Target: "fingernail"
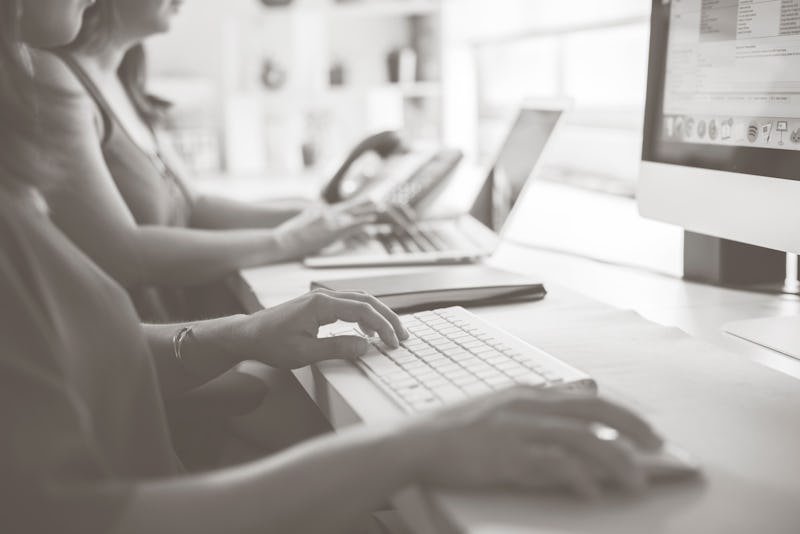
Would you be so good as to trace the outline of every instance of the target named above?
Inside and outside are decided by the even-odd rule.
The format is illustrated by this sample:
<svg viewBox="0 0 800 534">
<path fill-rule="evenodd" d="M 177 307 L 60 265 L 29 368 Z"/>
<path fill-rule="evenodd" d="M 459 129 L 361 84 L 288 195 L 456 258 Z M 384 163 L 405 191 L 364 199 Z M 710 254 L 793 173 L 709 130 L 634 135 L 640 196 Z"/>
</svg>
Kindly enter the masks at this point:
<svg viewBox="0 0 800 534">
<path fill-rule="evenodd" d="M 401 326 L 400 333 L 400 337 L 405 340 L 406 338 L 407 340 L 410 336 L 409 332 L 407 330 L 404 326 Z"/>
</svg>

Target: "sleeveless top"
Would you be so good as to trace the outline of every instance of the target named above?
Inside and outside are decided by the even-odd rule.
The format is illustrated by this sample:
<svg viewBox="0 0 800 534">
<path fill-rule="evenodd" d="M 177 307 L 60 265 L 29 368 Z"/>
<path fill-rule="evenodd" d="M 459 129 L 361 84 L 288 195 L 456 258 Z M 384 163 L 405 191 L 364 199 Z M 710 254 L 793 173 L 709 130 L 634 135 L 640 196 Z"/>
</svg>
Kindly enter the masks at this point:
<svg viewBox="0 0 800 534">
<path fill-rule="evenodd" d="M 89 533 L 110 531 L 131 497 L 136 480 L 170 478 L 183 472 L 170 440 L 154 363 L 135 310 L 126 292 L 67 239 L 36 204 L 32 195 L 12 193 L 0 186 L 0 406 L 0 500 L 0 532 L 44 532 Z"/>
<path fill-rule="evenodd" d="M 175 171 L 167 165 L 159 153 L 150 154 L 137 144 L 93 80 L 73 58 L 66 54 L 58 55 L 72 71 L 95 103 L 103 121 L 102 149 L 105 161 L 118 189 L 138 225 L 188 227 L 191 214 L 191 195 Z M 142 320 L 153 322 L 171 322 L 192 319 L 192 299 L 187 289 L 170 288 L 150 286 L 130 289 L 129 292 Z"/>
</svg>

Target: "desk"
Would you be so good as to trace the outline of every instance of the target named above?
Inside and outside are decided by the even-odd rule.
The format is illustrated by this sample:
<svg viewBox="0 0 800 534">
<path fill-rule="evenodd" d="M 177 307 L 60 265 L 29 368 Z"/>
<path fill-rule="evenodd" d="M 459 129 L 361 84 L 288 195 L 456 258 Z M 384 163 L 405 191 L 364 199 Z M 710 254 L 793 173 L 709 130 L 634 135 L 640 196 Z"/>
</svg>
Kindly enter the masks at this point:
<svg viewBox="0 0 800 534">
<path fill-rule="evenodd" d="M 620 533 L 753 532 L 800 533 L 800 381 L 800 363 L 721 333 L 719 327 L 729 320 L 780 313 L 800 313 L 800 303 L 769 296 L 692 284 L 667 277 L 504 244 L 490 261 L 497 266 L 534 274 L 546 283 L 550 293 L 543 302 L 480 308 L 473 311 L 596 376 L 603 390 L 643 411 L 666 436 L 695 453 L 708 472 L 707 480 L 698 484 L 658 486 L 638 499 L 615 494 L 593 504 L 542 496 L 420 494 L 408 491 L 396 501 L 399 511 L 419 532 L 609 532 Z M 381 417 L 379 406 L 389 402 L 375 387 L 360 378 L 358 369 L 342 362 L 327 362 L 314 369 L 297 372 L 305 388 L 338 427 Z M 271 306 L 305 292 L 311 279 L 366 275 L 373 270 L 310 271 L 294 265 L 278 265 L 242 273 L 262 305 Z M 696 348 L 696 343 L 677 328 L 710 343 L 707 355 L 692 360 L 680 349 L 674 354 L 647 353 L 649 348 L 662 346 Z M 605 357 L 592 357 L 591 344 L 604 348 Z M 546 321 L 551 325 L 545 332 L 536 325 Z M 361 409 L 355 410 L 350 402 L 357 397 Z M 647 323 L 634 312 L 665 327 Z M 637 351 L 651 355 L 637 359 Z M 580 336 L 572 329 L 580 323 Z"/>
</svg>

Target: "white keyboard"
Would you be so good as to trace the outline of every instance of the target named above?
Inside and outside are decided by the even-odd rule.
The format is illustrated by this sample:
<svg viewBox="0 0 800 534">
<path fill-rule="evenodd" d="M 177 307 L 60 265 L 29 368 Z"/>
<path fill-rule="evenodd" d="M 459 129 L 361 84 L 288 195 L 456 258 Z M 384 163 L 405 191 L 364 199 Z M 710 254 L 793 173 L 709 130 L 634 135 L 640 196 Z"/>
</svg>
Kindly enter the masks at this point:
<svg viewBox="0 0 800 534">
<path fill-rule="evenodd" d="M 461 307 L 450 307 L 403 316 L 402 320 L 410 335 L 409 339 L 401 342 L 401 348 L 392 349 L 377 339 L 370 339 L 372 347 L 366 355 L 359 359 L 358 364 L 375 383 L 407 412 L 422 411 L 518 384 L 526 384 L 538 387 L 596 391 L 596 383 L 586 374 L 509 334 L 492 326 Z M 339 326 L 329 330 L 330 335 L 360 334 L 353 325 Z"/>
</svg>

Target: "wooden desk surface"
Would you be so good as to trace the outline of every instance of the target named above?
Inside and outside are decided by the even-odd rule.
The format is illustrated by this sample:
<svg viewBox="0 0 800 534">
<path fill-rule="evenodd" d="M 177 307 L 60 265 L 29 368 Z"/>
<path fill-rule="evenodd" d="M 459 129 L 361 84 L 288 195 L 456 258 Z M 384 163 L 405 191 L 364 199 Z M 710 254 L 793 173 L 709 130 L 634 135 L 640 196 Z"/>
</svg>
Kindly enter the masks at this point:
<svg viewBox="0 0 800 534">
<path fill-rule="evenodd" d="M 650 273 L 611 266 L 577 258 L 504 245 L 492 259 L 495 265 L 538 276 L 551 292 L 543 302 L 475 309 L 476 313 L 595 375 L 605 391 L 640 410 L 667 436 L 698 456 L 707 473 L 703 482 L 657 487 L 638 499 L 615 495 L 589 506 L 566 498 L 498 495 L 467 496 L 433 493 L 421 502 L 418 495 L 400 496 L 400 511 L 422 532 L 452 531 L 478 533 L 519 532 L 735 532 L 800 533 L 800 381 L 800 362 L 721 333 L 720 326 L 730 320 L 781 313 L 800 313 L 800 303 L 775 297 L 703 286 Z M 353 367 L 342 362 L 329 362 L 297 373 L 307 390 L 338 427 L 383 417 L 392 404 Z M 305 270 L 293 264 L 250 270 L 242 274 L 264 306 L 274 305 L 307 290 L 310 280 L 400 271 L 404 269 Z M 659 325 L 676 327 L 712 345 L 702 345 L 675 328 L 664 328 Z"/>
</svg>

